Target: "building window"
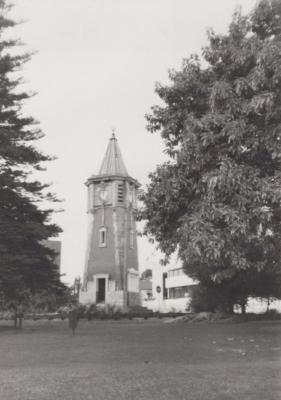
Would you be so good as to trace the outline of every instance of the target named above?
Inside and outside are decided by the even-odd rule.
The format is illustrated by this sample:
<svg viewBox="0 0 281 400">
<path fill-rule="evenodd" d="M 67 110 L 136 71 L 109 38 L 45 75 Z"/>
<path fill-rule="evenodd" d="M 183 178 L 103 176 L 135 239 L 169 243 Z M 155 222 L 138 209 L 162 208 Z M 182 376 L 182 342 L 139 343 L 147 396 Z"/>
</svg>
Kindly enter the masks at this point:
<svg viewBox="0 0 281 400">
<path fill-rule="evenodd" d="M 107 232 L 105 227 L 103 227 L 99 229 L 99 247 L 106 247 L 106 234 Z"/>
<path fill-rule="evenodd" d="M 124 200 L 124 184 L 122 183 L 120 184 L 118 184 L 117 195 L 118 202 L 123 202 Z"/>
<path fill-rule="evenodd" d="M 130 230 L 130 241 L 129 239 L 130 244 L 130 248 L 133 249 L 134 247 L 134 231 L 132 230 Z"/>
<path fill-rule="evenodd" d="M 184 273 L 184 272 L 183 268 L 177 268 L 179 269 L 169 270 L 168 272 L 168 276 L 169 278 L 183 275 Z"/>
<path fill-rule="evenodd" d="M 163 285 L 163 299 L 167 299 L 168 297 L 168 290 L 166 286 L 167 273 L 163 273 L 162 281 Z"/>
<path fill-rule="evenodd" d="M 169 298 L 174 299 L 178 298 L 182 298 L 186 297 L 191 294 L 192 290 L 194 287 L 194 285 L 188 285 L 190 286 L 174 287 L 169 289 Z"/>
</svg>

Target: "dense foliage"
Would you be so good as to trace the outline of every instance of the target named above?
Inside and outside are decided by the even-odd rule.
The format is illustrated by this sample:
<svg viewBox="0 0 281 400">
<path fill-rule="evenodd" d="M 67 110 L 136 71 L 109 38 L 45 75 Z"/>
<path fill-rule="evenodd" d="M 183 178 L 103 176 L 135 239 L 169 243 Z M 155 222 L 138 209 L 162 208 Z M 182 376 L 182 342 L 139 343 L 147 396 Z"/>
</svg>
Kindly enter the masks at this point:
<svg viewBox="0 0 281 400">
<path fill-rule="evenodd" d="M 51 159 L 37 150 L 33 145 L 33 141 L 42 137 L 42 132 L 37 128 L 34 118 L 23 116 L 21 110 L 23 101 L 29 98 L 29 94 L 21 90 L 21 78 L 18 77 L 19 71 L 25 62 L 31 57 L 27 54 L 15 55 L 18 43 L 17 41 L 7 39 L 7 30 L 16 24 L 7 17 L 9 9 L 4 0 L 0 0 L 0 291 L 2 303 L 9 300 L 19 301 L 42 290 L 58 294 L 64 292 L 64 287 L 60 282 L 58 270 L 53 261 L 55 256 L 53 251 L 44 246 L 44 241 L 58 234 L 60 230 L 58 226 L 50 222 L 51 209 L 45 210 L 39 207 L 42 200 L 55 200 L 54 196 L 47 191 L 47 186 L 36 180 L 32 180 L 31 172 L 42 169 L 41 163 Z"/>
<path fill-rule="evenodd" d="M 143 271 L 141 275 L 141 279 L 144 280 L 151 280 L 152 278 L 152 271 L 151 269 L 147 269 Z"/>
<path fill-rule="evenodd" d="M 251 14 L 245 16 L 238 10 L 234 15 L 227 34 L 217 34 L 211 29 L 208 33 L 209 45 L 202 50 L 202 62 L 196 54 L 184 60 L 181 71 L 170 71 L 171 84 L 167 86 L 157 84 L 156 91 L 164 105 L 153 107 L 148 119 L 148 129 L 152 132 L 160 132 L 171 160 L 158 167 L 156 171 L 150 174 L 150 183 L 142 196 L 144 207 L 140 214 L 146 221 L 145 233 L 157 241 L 161 250 L 168 256 L 177 250 L 188 275 L 200 280 L 200 290 L 216 291 L 219 305 L 231 311 L 235 303 L 244 306 L 249 295 L 266 297 L 271 296 L 280 297 L 281 224 L 281 34 L 281 2 L 274 0 L 261 0 Z"/>
</svg>

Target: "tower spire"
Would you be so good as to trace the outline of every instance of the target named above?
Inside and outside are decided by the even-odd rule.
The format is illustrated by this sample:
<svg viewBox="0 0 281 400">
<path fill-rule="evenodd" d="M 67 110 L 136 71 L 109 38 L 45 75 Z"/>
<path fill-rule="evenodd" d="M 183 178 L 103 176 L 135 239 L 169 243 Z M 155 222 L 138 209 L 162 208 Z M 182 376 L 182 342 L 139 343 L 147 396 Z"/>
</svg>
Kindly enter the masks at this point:
<svg viewBox="0 0 281 400">
<path fill-rule="evenodd" d="M 123 160 L 120 149 L 118 145 L 116 136 L 115 135 L 115 129 L 112 130 L 112 135 L 109 142 L 103 161 L 101 167 L 99 171 L 99 175 L 108 175 L 106 176 L 115 175 L 128 176 L 128 173 Z"/>
</svg>

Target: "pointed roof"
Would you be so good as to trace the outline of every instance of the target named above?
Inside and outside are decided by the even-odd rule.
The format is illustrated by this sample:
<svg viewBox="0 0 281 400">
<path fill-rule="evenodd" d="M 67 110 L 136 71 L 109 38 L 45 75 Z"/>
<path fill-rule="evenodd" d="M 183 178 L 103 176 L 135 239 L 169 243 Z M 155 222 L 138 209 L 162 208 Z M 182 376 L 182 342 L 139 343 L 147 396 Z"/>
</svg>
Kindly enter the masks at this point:
<svg viewBox="0 0 281 400">
<path fill-rule="evenodd" d="M 114 175 L 129 176 L 127 171 L 122 157 L 121 152 L 116 139 L 114 131 L 113 131 L 103 161 L 98 175 Z"/>
</svg>

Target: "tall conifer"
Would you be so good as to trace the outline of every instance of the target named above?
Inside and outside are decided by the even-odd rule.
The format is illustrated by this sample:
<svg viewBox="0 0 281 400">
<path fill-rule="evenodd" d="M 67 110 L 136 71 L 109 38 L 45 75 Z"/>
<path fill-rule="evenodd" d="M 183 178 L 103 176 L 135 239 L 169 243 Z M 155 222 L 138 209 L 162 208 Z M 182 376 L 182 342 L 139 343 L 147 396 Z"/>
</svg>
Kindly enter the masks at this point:
<svg viewBox="0 0 281 400">
<path fill-rule="evenodd" d="M 22 114 L 22 103 L 31 96 L 21 89 L 21 80 L 18 76 L 22 67 L 30 58 L 29 54 L 16 55 L 18 42 L 7 38 L 7 29 L 15 26 L 15 22 L 8 18 L 8 13 L 10 9 L 5 0 L 0 0 L 0 292 L 2 300 L 13 299 L 19 299 L 26 292 L 34 293 L 44 289 L 53 293 L 61 291 L 63 287 L 59 279 L 59 272 L 53 262 L 54 253 L 43 244 L 46 239 L 57 235 L 60 231 L 58 226 L 49 222 L 53 209 L 44 210 L 41 206 L 41 200 L 54 200 L 54 196 L 47 192 L 47 186 L 32 178 L 32 172 L 42 170 L 42 164 L 51 158 L 43 154 L 34 147 L 33 142 L 42 137 L 42 132 L 37 126 L 35 120 Z"/>
</svg>

